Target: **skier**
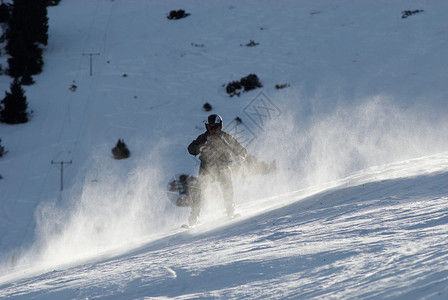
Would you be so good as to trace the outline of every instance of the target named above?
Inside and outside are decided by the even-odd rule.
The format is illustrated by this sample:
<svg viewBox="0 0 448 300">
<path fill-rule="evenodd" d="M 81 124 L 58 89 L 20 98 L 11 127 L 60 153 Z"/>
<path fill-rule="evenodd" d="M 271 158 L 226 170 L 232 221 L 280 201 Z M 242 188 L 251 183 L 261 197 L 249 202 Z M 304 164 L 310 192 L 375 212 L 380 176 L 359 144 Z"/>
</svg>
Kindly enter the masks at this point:
<svg viewBox="0 0 448 300">
<path fill-rule="evenodd" d="M 223 121 L 220 115 L 216 114 L 211 114 L 207 119 L 205 125 L 207 131 L 199 136 L 187 147 L 190 154 L 195 156 L 200 154 L 199 158 L 201 162 L 198 176 L 199 190 L 198 196 L 193 198 L 192 208 L 189 218 L 189 225 L 192 226 L 196 224 L 204 201 L 204 191 L 212 182 L 217 181 L 219 182 L 223 196 L 226 210 L 229 217 L 234 217 L 235 211 L 233 196 L 233 188 L 231 176 L 231 165 L 234 160 L 242 161 L 246 157 L 247 151 L 234 137 L 222 130 L 223 126 Z"/>
</svg>

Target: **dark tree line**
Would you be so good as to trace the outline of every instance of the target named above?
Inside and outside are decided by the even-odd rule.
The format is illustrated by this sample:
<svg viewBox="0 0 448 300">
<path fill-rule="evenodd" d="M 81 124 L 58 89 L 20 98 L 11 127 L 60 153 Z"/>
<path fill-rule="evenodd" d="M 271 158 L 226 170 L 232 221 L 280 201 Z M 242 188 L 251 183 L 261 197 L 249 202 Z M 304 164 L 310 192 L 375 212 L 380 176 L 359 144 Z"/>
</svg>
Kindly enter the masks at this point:
<svg viewBox="0 0 448 300">
<path fill-rule="evenodd" d="M 24 84 L 32 84 L 32 80 L 31 75 L 35 75 L 41 73 L 43 68 L 43 60 L 42 55 L 43 51 L 43 47 L 47 45 L 48 39 L 48 28 L 47 5 L 47 0 L 14 0 L 10 10 L 10 16 L 8 22 L 8 27 L 6 31 L 5 36 L 7 42 L 5 50 L 9 54 L 8 65 L 9 66 L 8 73 L 12 78 L 21 78 Z"/>
<path fill-rule="evenodd" d="M 5 50 L 8 57 L 8 66 L 6 73 L 13 78 L 10 88 L 10 92 L 6 91 L 5 96 L 0 103 L 0 121 L 5 123 L 12 124 L 24 123 L 28 121 L 28 114 L 26 110 L 28 106 L 26 97 L 21 85 L 29 85 L 34 83 L 32 76 L 42 72 L 44 63 L 43 58 L 43 50 L 48 42 L 48 25 L 47 6 L 52 5 L 57 5 L 60 0 L 14 0 L 7 3 L 3 0 L 0 6 L 0 22 L 7 25 L 1 40 L 6 41 Z"/>
<path fill-rule="evenodd" d="M 5 3 L 2 0 L 2 4 L 0 4 L 0 23 L 4 23 L 8 22 L 10 14 L 10 9 L 9 5 Z"/>
</svg>

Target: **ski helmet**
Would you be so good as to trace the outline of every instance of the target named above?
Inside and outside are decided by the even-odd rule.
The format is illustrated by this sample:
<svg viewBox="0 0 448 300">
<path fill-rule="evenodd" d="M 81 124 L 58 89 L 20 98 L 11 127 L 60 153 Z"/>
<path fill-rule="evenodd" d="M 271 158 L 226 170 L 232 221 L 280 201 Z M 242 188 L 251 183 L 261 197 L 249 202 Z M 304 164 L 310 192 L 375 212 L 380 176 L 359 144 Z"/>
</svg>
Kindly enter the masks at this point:
<svg viewBox="0 0 448 300">
<path fill-rule="evenodd" d="M 205 123 L 206 128 L 208 131 L 214 127 L 218 127 L 221 132 L 223 125 L 223 120 L 221 116 L 217 114 L 212 114 L 210 115 L 209 115 Z"/>
</svg>

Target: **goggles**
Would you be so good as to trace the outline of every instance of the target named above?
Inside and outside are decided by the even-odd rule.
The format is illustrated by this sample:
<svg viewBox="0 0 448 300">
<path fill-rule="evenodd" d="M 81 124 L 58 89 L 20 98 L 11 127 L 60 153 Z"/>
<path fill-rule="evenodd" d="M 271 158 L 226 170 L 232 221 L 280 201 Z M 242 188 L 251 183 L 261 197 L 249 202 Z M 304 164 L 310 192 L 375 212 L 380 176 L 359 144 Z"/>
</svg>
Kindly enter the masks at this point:
<svg viewBox="0 0 448 300">
<path fill-rule="evenodd" d="M 219 124 L 208 124 L 207 127 L 208 130 L 210 131 L 217 130 L 215 129 L 221 130 L 221 125 Z"/>
</svg>

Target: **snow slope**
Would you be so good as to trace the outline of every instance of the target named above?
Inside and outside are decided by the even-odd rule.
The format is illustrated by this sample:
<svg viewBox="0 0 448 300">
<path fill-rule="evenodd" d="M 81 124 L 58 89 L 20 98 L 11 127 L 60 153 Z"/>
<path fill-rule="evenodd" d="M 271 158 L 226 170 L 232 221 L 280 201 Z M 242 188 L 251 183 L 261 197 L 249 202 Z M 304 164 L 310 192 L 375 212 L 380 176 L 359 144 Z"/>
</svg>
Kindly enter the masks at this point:
<svg viewBox="0 0 448 300">
<path fill-rule="evenodd" d="M 58 7 L 49 8 L 50 38 L 45 54 L 45 70 L 25 92 L 33 115 L 30 123 L 14 126 L 0 124 L 2 143 L 9 152 L 0 161 L 0 297 L 51 299 L 94 298 L 267 298 L 353 298 L 440 299 L 447 295 L 446 255 L 448 175 L 447 26 L 445 1 L 281 1 L 281 5 L 273 1 L 149 1 L 63 0 Z M 184 149 L 203 129 L 203 121 L 208 114 L 201 106 L 208 101 L 224 117 L 226 130 L 233 130 L 252 154 L 267 162 L 275 158 L 280 170 L 272 177 L 258 175 L 234 178 L 235 199 L 242 218 L 227 222 L 221 218 L 222 199 L 211 199 L 203 213 L 201 226 L 187 233 L 178 228 L 188 217 L 188 210 L 173 207 L 165 197 L 165 184 L 176 172 L 196 173 L 197 163 Z M 229 99 L 223 85 L 252 73 L 258 74 L 264 87 Z M 123 138 L 133 154 L 129 160 L 111 160 L 111 149 L 119 138 Z M 165 18 L 170 10 L 183 8 L 192 16 L 172 22 Z M 68 162 L 64 166 L 64 191 L 59 191 L 60 168 L 50 162 Z M 402 20 L 401 11 L 416 9 L 425 10 Z M 6 91 L 11 80 L 3 74 L 0 83 Z M 89 75 L 89 53 L 100 53 L 92 56 L 93 75 Z M 241 117 L 243 124 L 235 128 L 234 117 Z M 244 46 L 252 40 L 260 44 L 254 48 Z M 288 83 L 288 88 L 277 90 L 274 85 Z"/>
</svg>

